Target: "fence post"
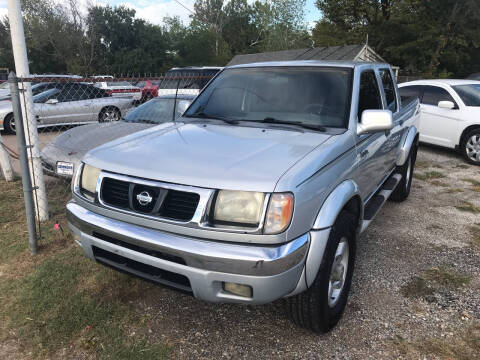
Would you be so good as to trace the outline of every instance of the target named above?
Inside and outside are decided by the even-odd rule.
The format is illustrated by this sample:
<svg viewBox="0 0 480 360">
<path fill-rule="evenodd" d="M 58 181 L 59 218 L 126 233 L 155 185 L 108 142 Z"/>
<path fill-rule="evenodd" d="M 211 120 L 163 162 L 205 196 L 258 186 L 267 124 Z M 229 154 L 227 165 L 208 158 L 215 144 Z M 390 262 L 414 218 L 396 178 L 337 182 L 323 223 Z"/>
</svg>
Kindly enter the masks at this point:
<svg viewBox="0 0 480 360">
<path fill-rule="evenodd" d="M 3 146 L 2 138 L 0 133 L 0 166 L 1 168 L 6 181 L 13 181 L 14 177 L 12 167 L 9 156 L 6 150 Z"/>
<path fill-rule="evenodd" d="M 32 254 L 37 254 L 37 237 L 35 219 L 35 207 L 33 199 L 33 191 L 31 179 L 29 171 L 29 164 L 27 154 L 27 147 L 25 139 L 24 125 L 22 117 L 19 93 L 17 79 L 13 71 L 9 76 L 9 80 L 11 92 L 11 99 L 15 123 L 19 155 L 19 159 L 21 170 L 23 189 L 27 224 L 29 236 L 29 246 Z"/>
<path fill-rule="evenodd" d="M 30 82 L 21 83 L 22 96 L 20 97 L 21 111 L 23 111 L 24 129 L 27 135 L 24 139 L 28 147 L 28 157 L 30 164 L 29 168 L 32 182 L 35 185 L 34 194 L 35 205 L 39 221 L 44 221 L 48 220 L 48 206 L 42 167 L 41 163 L 39 141 L 38 137 L 36 117 L 34 112 L 33 101 Z M 16 71 L 19 77 L 29 77 L 29 69 L 25 39 L 21 9 L 20 0 L 8 0 L 8 15 L 13 52 Z"/>
</svg>

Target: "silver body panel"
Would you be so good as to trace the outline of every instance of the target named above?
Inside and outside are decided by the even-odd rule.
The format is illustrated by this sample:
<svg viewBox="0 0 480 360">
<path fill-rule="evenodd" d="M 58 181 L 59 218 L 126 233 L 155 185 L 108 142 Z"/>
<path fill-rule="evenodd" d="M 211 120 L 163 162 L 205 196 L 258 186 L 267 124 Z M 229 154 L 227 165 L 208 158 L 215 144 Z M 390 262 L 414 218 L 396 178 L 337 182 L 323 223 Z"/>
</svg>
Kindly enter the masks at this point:
<svg viewBox="0 0 480 360">
<path fill-rule="evenodd" d="M 403 107 L 397 92 L 398 109 L 393 114 L 394 125 L 391 130 L 369 134 L 357 135 L 357 115 L 360 75 L 363 70 L 374 70 L 378 81 L 381 86 L 378 69 L 391 69 L 386 64 L 303 61 L 240 65 L 235 68 L 262 66 L 333 66 L 350 67 L 354 69 L 353 87 L 348 128 L 339 132 L 320 132 L 270 126 L 234 126 L 226 124 L 183 123 L 181 119 L 175 124 L 163 124 L 109 143 L 90 152 L 84 158 L 85 163 L 103 169 L 101 174 L 117 173 L 139 182 L 143 179 L 192 188 L 193 192 L 203 192 L 202 198 L 211 196 L 219 189 L 257 191 L 266 193 L 289 192 L 294 194 L 294 210 L 291 223 L 285 232 L 274 235 L 263 235 L 260 228 L 253 232 L 202 227 L 201 220 L 182 224 L 112 209 L 101 202 L 99 196 L 102 174 L 97 185 L 97 193 L 93 202 L 83 198 L 76 186 L 73 196 L 75 203 L 89 212 L 131 225 L 198 239 L 193 241 L 210 241 L 233 248 L 238 245 L 279 247 L 296 243 L 309 233 L 309 249 L 300 265 L 292 266 L 288 276 L 283 272 L 285 284 L 281 285 L 273 278 L 262 284 L 275 294 L 272 298 L 262 296 L 261 301 L 296 294 L 308 288 L 315 278 L 321 263 L 331 227 L 345 204 L 355 197 L 360 206 L 359 231 L 369 224 L 363 222 L 363 209 L 370 198 L 383 184 L 409 152 L 416 138 L 418 123 L 418 102 Z M 194 294 L 207 300 L 246 302 L 238 297 L 228 299 L 212 297 L 211 286 L 207 282 L 208 294 Z M 87 238 L 81 245 L 90 257 L 88 246 L 95 239 Z M 250 275 L 246 273 L 240 283 L 250 284 Z M 383 106 L 386 108 L 385 93 L 380 85 Z M 270 284 L 281 287 L 281 291 L 274 290 Z M 236 262 L 233 254 L 230 261 Z"/>
<path fill-rule="evenodd" d="M 89 99 L 85 100 L 61 102 L 54 104 L 38 103 L 34 103 L 34 111 L 37 117 L 37 128 L 54 126 L 87 124 L 94 122 L 98 122 L 100 113 L 104 108 L 113 107 L 117 108 L 123 116 L 133 105 L 133 99 L 125 97 L 104 97 L 106 98 Z M 3 129 L 3 122 L 6 116 L 12 113 L 11 101 L 2 101 L 0 104 L 0 129 Z"/>
</svg>

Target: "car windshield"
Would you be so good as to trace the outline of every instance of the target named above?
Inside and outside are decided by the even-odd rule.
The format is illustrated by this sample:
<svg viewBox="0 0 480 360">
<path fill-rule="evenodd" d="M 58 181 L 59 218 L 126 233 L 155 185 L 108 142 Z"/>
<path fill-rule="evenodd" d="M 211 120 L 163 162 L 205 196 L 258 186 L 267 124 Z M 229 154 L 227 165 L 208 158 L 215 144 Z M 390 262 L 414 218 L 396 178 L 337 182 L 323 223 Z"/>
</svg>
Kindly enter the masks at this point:
<svg viewBox="0 0 480 360">
<path fill-rule="evenodd" d="M 123 120 L 127 122 L 139 122 L 157 124 L 172 121 L 172 117 L 174 109 L 175 99 L 171 98 L 165 98 L 163 99 L 153 99 L 141 105 L 127 114 Z M 192 100 L 181 99 L 177 99 L 177 103 L 175 109 L 175 118 L 177 118 L 183 114 L 190 104 Z"/>
<path fill-rule="evenodd" d="M 207 117 L 234 120 L 253 121 L 274 123 L 287 122 L 301 125 L 346 128 L 349 111 L 352 69 L 327 67 L 253 67 L 228 69 L 222 72 L 199 96 L 184 116 L 191 117 Z"/>
<path fill-rule="evenodd" d="M 472 106 L 479 107 L 480 105 L 480 84 L 469 84 L 467 85 L 461 85 L 453 86 L 453 88 L 458 94 L 459 95 L 466 106 Z"/>
<path fill-rule="evenodd" d="M 33 97 L 33 102 L 36 103 L 43 103 L 47 101 L 48 99 L 53 98 L 54 95 L 60 92 L 60 90 L 56 88 L 53 88 L 40 93 L 34 96 Z"/>
</svg>

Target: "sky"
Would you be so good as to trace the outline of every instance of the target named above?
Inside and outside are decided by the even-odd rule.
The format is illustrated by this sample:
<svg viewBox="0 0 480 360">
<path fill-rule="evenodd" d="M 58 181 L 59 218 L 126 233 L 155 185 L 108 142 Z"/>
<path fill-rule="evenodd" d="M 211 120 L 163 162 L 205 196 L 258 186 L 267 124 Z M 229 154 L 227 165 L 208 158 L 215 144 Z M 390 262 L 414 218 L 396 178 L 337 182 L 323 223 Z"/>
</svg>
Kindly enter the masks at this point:
<svg viewBox="0 0 480 360">
<path fill-rule="evenodd" d="M 161 24 L 162 20 L 165 16 L 179 16 L 185 23 L 189 23 L 189 18 L 190 12 L 174 0 L 98 0 L 92 2 L 103 4 L 108 4 L 113 6 L 118 5 L 125 5 L 136 10 L 137 17 L 143 18 L 155 24 Z M 315 4 L 315 0 L 306 0 L 307 4 L 305 10 L 306 15 L 305 19 L 309 26 L 309 27 L 313 27 L 315 21 L 317 21 L 320 17 L 320 13 Z M 0 0 L 0 18 L 7 14 L 7 0 Z M 177 0 L 188 9 L 193 10 L 194 0 Z M 86 2 L 91 2 L 93 1 L 83 0 Z"/>
</svg>

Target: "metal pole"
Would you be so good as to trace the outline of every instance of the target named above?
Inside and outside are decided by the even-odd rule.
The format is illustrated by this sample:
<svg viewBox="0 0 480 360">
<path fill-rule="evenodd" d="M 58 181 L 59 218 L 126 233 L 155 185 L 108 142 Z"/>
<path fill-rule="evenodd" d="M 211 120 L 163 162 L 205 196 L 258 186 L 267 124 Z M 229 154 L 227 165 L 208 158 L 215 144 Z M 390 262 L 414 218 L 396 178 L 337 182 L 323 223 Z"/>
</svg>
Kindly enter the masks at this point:
<svg viewBox="0 0 480 360">
<path fill-rule="evenodd" d="M 6 181 L 13 181 L 14 178 L 13 171 L 9 156 L 6 150 L 3 146 L 3 144 L 1 134 L 0 136 L 0 167 L 1 167 Z"/>
<path fill-rule="evenodd" d="M 11 99 L 16 128 L 19 157 L 21 172 L 25 205 L 27 224 L 29 236 L 29 246 L 32 254 L 37 254 L 37 237 L 35 219 L 35 210 L 32 184 L 29 172 L 29 166 L 27 154 L 27 146 L 25 140 L 24 124 L 22 118 L 21 107 L 17 79 L 13 71 L 9 76 L 8 80 L 10 84 L 11 94 Z"/>
<path fill-rule="evenodd" d="M 30 82 L 19 84 L 19 92 L 21 92 L 20 103 L 23 116 L 24 129 L 26 129 L 26 136 L 24 138 L 28 148 L 29 168 L 32 182 L 35 184 L 34 195 L 35 205 L 40 222 L 48 220 L 48 206 L 42 167 L 41 163 L 39 141 L 38 137 L 36 117 L 34 112 L 32 92 Z M 14 59 L 16 71 L 18 77 L 29 77 L 29 69 L 22 17 L 21 11 L 20 0 L 8 0 L 8 14 Z"/>
</svg>

